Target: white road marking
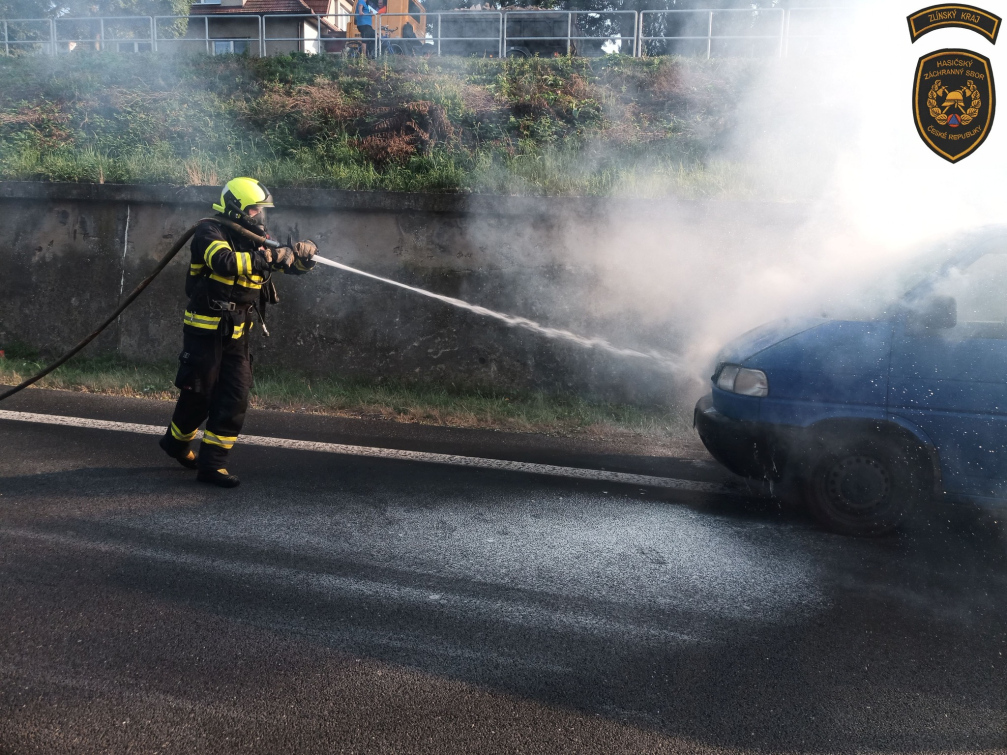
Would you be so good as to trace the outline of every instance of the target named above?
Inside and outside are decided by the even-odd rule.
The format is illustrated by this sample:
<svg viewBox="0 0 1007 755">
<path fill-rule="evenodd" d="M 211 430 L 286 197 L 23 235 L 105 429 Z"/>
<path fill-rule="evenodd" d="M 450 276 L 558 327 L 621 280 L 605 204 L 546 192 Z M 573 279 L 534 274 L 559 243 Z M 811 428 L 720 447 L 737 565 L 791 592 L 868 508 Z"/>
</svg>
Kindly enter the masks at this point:
<svg viewBox="0 0 1007 755">
<path fill-rule="evenodd" d="M 515 472 L 627 484 L 684 491 L 728 495 L 755 495 L 755 493 L 716 483 L 590 469 L 435 453 L 248 435 L 242 435 L 239 440 L 240 444 L 372 458 L 386 459 Z M 164 427 L 158 426 L 35 413 L 0 410 L 0 419 L 21 422 L 153 435 L 162 435 L 165 431 Z"/>
</svg>

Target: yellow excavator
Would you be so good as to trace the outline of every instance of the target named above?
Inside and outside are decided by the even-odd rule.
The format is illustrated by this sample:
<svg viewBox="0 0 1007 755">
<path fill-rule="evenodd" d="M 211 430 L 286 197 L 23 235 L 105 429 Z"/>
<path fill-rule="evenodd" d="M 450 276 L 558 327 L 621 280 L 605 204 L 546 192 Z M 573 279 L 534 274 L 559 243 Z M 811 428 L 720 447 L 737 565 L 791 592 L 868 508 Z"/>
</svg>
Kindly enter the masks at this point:
<svg viewBox="0 0 1007 755">
<path fill-rule="evenodd" d="M 417 52 L 427 33 L 427 17 L 425 8 L 420 0 L 368 0 L 369 4 L 377 10 L 374 19 L 374 25 L 382 41 L 380 54 L 412 54 Z M 360 43 L 353 41 L 363 39 L 354 22 L 352 12 L 354 0 L 339 0 L 338 5 L 339 17 L 348 19 L 343 30 L 330 29 L 326 34 L 325 51 L 331 53 L 350 53 L 361 50 Z"/>
</svg>

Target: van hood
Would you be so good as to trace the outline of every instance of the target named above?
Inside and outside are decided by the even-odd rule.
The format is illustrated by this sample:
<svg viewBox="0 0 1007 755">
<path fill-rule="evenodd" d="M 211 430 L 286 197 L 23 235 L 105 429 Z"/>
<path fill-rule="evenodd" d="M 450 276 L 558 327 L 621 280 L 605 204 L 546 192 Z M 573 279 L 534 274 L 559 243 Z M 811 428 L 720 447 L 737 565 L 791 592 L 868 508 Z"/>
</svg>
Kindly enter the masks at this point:
<svg viewBox="0 0 1007 755">
<path fill-rule="evenodd" d="M 788 318 L 769 322 L 743 334 L 726 344 L 717 355 L 716 360 L 717 364 L 725 362 L 735 364 L 741 364 L 762 351 L 782 341 L 819 326 L 828 321 L 822 318 Z"/>
</svg>

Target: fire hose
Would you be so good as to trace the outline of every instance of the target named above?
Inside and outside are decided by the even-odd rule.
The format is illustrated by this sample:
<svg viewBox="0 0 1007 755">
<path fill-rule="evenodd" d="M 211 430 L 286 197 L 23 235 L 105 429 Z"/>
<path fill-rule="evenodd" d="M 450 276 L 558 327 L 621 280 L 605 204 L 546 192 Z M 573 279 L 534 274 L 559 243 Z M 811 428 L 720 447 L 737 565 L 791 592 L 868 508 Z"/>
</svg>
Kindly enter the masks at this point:
<svg viewBox="0 0 1007 755">
<path fill-rule="evenodd" d="M 682 367 L 677 360 L 654 351 L 645 352 L 632 349 L 617 347 L 600 337 L 584 337 L 567 330 L 548 327 L 523 317 L 498 312 L 454 298 L 424 290 L 390 279 L 381 277 L 323 257 L 316 254 L 313 259 L 322 264 L 384 283 L 457 307 L 465 309 L 475 314 L 499 320 L 509 326 L 527 329 L 549 338 L 556 338 L 571 342 L 586 348 L 599 348 L 617 356 L 648 359 L 671 372 L 682 372 Z M 101 325 L 71 349 L 54 362 L 35 375 L 0 394 L 0 401 L 10 397 L 41 379 L 71 359 L 88 345 L 122 314 L 164 269 L 191 237 L 200 223 L 209 220 L 223 225 L 263 245 L 274 249 L 283 246 L 280 242 L 262 237 L 227 219 L 217 217 L 210 219 L 204 219 L 187 230 L 161 259 L 150 274 L 140 282 Z"/>
</svg>

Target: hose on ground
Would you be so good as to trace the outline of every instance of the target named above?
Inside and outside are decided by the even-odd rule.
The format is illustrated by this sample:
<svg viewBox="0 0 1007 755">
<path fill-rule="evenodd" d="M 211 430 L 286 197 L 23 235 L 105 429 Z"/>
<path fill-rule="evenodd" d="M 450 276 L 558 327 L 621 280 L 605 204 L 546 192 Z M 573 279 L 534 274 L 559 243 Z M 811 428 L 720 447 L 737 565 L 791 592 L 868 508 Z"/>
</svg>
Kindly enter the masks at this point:
<svg viewBox="0 0 1007 755">
<path fill-rule="evenodd" d="M 216 217 L 202 219 L 186 231 L 161 259 L 149 275 L 141 281 L 108 318 L 91 333 L 57 360 L 46 367 L 42 371 L 0 394 L 0 401 L 7 399 L 46 376 L 71 359 L 96 338 L 126 310 L 165 268 L 192 236 L 200 223 L 209 220 L 226 226 L 260 243 L 274 248 L 281 245 L 276 242 L 257 235 L 237 224 L 222 218 Z"/>
</svg>

